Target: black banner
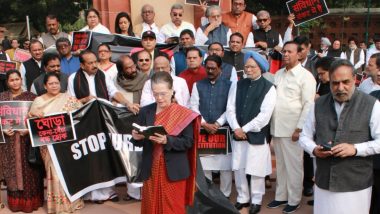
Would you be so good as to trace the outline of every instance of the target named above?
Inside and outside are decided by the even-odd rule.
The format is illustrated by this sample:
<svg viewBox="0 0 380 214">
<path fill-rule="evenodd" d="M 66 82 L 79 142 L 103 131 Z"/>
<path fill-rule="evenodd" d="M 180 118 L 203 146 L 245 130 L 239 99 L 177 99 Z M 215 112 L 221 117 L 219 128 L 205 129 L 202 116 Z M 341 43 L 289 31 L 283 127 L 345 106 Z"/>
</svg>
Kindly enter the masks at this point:
<svg viewBox="0 0 380 214">
<path fill-rule="evenodd" d="M 296 26 L 297 26 L 308 21 L 315 19 L 328 14 L 329 12 L 325 0 L 291 0 L 286 3 L 288 8 L 289 13 L 294 13 L 295 17 L 294 21 Z"/>
<path fill-rule="evenodd" d="M 0 60 L 0 74 L 4 74 L 8 71 L 11 70 L 15 70 L 16 68 L 16 64 L 15 62 L 11 62 L 2 60 Z"/>
<path fill-rule="evenodd" d="M 130 180 L 138 181 L 139 166 L 142 149 L 134 146 L 130 143 L 132 124 L 136 117 L 125 108 L 117 108 L 113 106 L 106 101 L 94 100 L 84 106 L 80 109 L 72 113 L 77 140 L 59 144 L 49 145 L 48 148 L 58 175 L 68 197 L 72 202 L 89 192 L 101 188 L 109 187 L 121 182 L 126 182 L 126 174 L 131 175 Z M 125 168 L 125 163 L 132 166 L 129 168 Z"/>
<path fill-rule="evenodd" d="M 12 126 L 13 130 L 25 130 L 27 129 L 26 124 L 27 115 L 29 111 L 29 109 L 32 103 L 32 101 L 1 101 L 0 104 L 0 117 L 2 118 L 1 123 L 3 127 L 3 129 L 10 129 Z"/>
<path fill-rule="evenodd" d="M 205 129 L 201 128 L 200 135 L 198 142 L 198 153 L 201 155 L 208 155 L 223 154 L 227 154 L 231 152 L 230 133 L 229 128 L 227 127 L 220 127 L 215 134 L 209 134 Z"/>
<path fill-rule="evenodd" d="M 76 140 L 76 134 L 73 125 L 72 117 L 71 113 L 59 113 L 57 114 L 48 115 L 43 118 L 34 118 L 28 119 L 28 124 L 31 141 L 33 147 L 41 146 L 45 146 L 50 144 L 61 143 Z"/>
</svg>

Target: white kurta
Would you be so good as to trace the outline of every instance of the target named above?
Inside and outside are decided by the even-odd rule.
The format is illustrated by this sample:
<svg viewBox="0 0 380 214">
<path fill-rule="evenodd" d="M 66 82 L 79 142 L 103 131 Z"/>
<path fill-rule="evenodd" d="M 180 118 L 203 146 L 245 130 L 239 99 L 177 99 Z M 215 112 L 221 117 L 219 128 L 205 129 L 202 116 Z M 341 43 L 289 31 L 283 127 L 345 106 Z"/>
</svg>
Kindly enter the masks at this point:
<svg viewBox="0 0 380 214">
<path fill-rule="evenodd" d="M 92 29 L 90 30 L 88 26 L 89 25 L 87 25 L 81 29 L 79 30 L 82 31 L 90 31 L 98 33 L 108 34 L 112 34 L 111 33 L 108 28 L 103 25 L 99 23 L 99 24 Z"/>
<path fill-rule="evenodd" d="M 271 156 L 269 147 L 267 143 L 260 145 L 252 145 L 247 142 L 249 141 L 238 141 L 232 140 L 232 170 L 237 170 L 245 168 L 246 174 L 262 177 L 271 174 L 272 169 L 271 164 Z M 242 128 L 245 133 L 250 132 L 258 132 L 269 123 L 276 101 L 277 94 L 275 88 L 272 86 L 265 96 L 260 108 L 260 113 L 248 123 L 242 127 L 240 127 L 236 118 L 236 96 L 237 84 L 233 83 L 229 92 L 226 115 L 229 124 L 233 130 Z M 258 79 L 263 77 L 260 76 Z"/>
<path fill-rule="evenodd" d="M 371 77 L 370 77 L 366 79 L 359 85 L 358 89 L 363 92 L 367 94 L 369 94 L 373 91 L 380 90 L 380 85 L 379 85 L 373 81 Z"/>
</svg>

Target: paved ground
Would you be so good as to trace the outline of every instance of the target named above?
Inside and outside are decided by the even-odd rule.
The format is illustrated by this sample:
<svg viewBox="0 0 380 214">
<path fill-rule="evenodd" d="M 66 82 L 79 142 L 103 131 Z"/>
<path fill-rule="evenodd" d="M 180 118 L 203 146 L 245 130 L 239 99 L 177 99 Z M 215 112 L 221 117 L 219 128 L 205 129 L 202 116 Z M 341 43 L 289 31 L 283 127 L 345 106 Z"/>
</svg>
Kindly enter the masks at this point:
<svg viewBox="0 0 380 214">
<path fill-rule="evenodd" d="M 136 214 L 140 213 L 140 202 L 136 201 L 130 201 L 126 202 L 121 200 L 120 202 L 115 203 L 111 202 L 107 202 L 101 205 L 90 203 L 85 203 L 85 208 L 74 213 L 81 214 Z M 311 199 L 304 197 L 301 203 L 301 208 L 295 213 L 302 214 L 312 214 L 312 207 L 307 205 L 306 202 Z M 273 199 L 274 195 L 274 188 L 275 184 L 272 182 L 272 188 L 267 190 L 267 192 L 264 198 L 263 203 L 265 205 Z M 261 214 L 278 214 L 282 213 L 282 208 L 272 209 L 268 209 L 264 207 L 262 209 Z M 120 195 L 124 196 L 126 189 L 122 187 L 118 187 L 117 190 Z M 4 214 L 13 213 L 9 209 L 5 208 L 0 210 L 0 214 Z M 38 214 L 39 213 L 46 213 L 46 203 L 45 206 L 34 213 Z M 3 202 L 6 202 L 6 191 L 2 190 L 1 194 L 2 196 Z M 231 203 L 235 203 L 236 193 L 233 189 L 233 194 L 231 198 Z M 248 209 L 244 208 L 240 213 L 248 214 Z"/>
</svg>

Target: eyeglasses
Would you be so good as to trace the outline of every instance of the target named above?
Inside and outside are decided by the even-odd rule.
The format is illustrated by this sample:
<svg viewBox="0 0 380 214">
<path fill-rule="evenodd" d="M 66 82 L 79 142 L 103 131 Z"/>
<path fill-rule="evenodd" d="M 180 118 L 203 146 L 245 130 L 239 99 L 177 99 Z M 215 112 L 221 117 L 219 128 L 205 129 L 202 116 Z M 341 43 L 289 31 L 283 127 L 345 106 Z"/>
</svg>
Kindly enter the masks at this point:
<svg viewBox="0 0 380 214">
<path fill-rule="evenodd" d="M 246 69 L 246 70 L 251 68 L 252 69 L 258 68 L 258 66 L 246 65 L 245 64 L 244 69 Z"/>
<path fill-rule="evenodd" d="M 179 13 L 173 13 L 173 16 L 177 16 L 182 17 L 183 14 Z"/>
<path fill-rule="evenodd" d="M 109 53 L 111 51 L 105 50 L 99 50 L 98 53 Z"/>
<path fill-rule="evenodd" d="M 146 14 L 150 14 L 155 13 L 153 11 L 149 10 L 148 11 L 144 11 L 141 13 Z"/>
<path fill-rule="evenodd" d="M 257 22 L 267 22 L 269 20 L 267 19 L 257 19 Z"/>
<path fill-rule="evenodd" d="M 165 97 L 170 93 L 168 92 L 156 92 L 158 93 L 154 92 L 153 91 L 153 96 L 156 98 L 161 97 Z"/>
<path fill-rule="evenodd" d="M 144 59 L 138 59 L 139 62 L 145 62 L 143 61 L 148 62 L 151 60 L 148 58 Z"/>
</svg>

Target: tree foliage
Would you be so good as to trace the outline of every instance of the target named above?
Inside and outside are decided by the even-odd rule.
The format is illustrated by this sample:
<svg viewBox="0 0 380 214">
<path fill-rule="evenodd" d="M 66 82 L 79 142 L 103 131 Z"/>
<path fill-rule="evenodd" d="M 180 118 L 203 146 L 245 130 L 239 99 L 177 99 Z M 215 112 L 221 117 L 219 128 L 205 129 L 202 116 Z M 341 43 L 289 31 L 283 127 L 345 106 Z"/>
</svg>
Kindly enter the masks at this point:
<svg viewBox="0 0 380 214">
<path fill-rule="evenodd" d="M 79 16 L 79 12 L 81 9 L 82 4 L 74 4 L 74 0 L 0 0 L 0 15 L 0 23 L 7 23 L 25 21 L 28 14 L 32 26 L 41 32 L 45 32 L 45 17 L 49 14 L 53 14 L 57 16 L 61 24 L 61 26 L 73 24 L 78 20 Z M 76 1 L 81 3 L 84 1 Z"/>
</svg>

